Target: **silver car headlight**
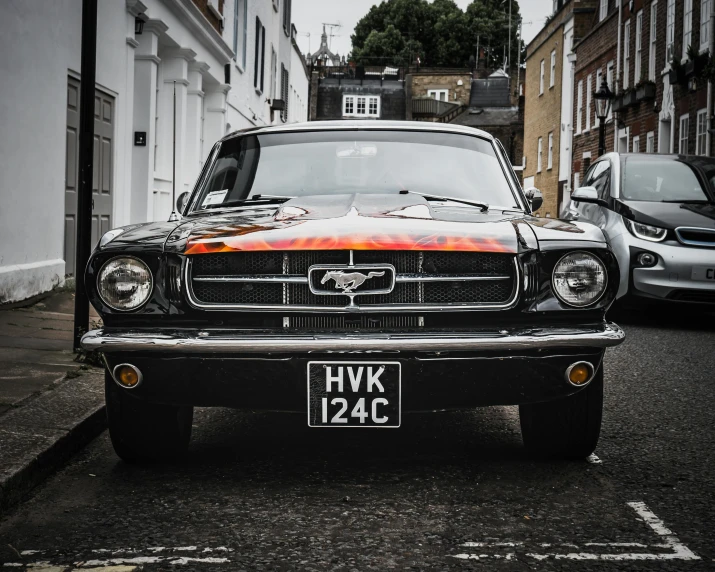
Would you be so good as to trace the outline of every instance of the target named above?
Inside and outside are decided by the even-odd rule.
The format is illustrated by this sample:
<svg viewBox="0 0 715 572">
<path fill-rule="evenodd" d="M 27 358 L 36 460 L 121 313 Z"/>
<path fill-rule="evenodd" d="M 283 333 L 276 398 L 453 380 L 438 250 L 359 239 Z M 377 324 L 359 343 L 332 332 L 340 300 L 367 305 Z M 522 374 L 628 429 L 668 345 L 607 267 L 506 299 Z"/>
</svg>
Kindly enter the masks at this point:
<svg viewBox="0 0 715 572">
<path fill-rule="evenodd" d="M 635 222 L 624 218 L 626 226 L 631 234 L 638 238 L 653 242 L 660 242 L 666 239 L 667 233 L 667 229 L 656 227 Z"/>
<path fill-rule="evenodd" d="M 553 288 L 556 295 L 563 303 L 575 307 L 586 307 L 598 301 L 604 293 L 607 285 L 607 272 L 604 265 L 599 258 L 586 252 L 574 252 L 565 255 L 559 260 L 554 269 L 552 279 Z"/>
<path fill-rule="evenodd" d="M 123 311 L 129 311 L 137 309 L 149 299 L 152 290 L 153 280 L 151 272 L 147 265 L 137 258 L 124 256 L 111 259 L 102 266 L 97 279 L 97 285 L 99 296 L 106 305 L 113 309 Z"/>
</svg>

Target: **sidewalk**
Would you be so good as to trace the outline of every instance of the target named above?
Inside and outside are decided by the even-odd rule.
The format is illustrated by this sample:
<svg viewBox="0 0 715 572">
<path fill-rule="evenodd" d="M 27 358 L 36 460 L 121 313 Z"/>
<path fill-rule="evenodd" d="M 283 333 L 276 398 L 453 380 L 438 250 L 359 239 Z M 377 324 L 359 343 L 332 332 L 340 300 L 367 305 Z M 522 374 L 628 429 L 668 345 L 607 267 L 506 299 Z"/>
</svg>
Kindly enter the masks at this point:
<svg viewBox="0 0 715 572">
<path fill-rule="evenodd" d="M 104 428 L 103 369 L 76 362 L 72 347 L 74 293 L 59 291 L 28 307 L 0 310 L 0 511 L 19 500 L 25 494 Z M 92 308 L 89 323 L 99 323 L 99 318 Z"/>
</svg>

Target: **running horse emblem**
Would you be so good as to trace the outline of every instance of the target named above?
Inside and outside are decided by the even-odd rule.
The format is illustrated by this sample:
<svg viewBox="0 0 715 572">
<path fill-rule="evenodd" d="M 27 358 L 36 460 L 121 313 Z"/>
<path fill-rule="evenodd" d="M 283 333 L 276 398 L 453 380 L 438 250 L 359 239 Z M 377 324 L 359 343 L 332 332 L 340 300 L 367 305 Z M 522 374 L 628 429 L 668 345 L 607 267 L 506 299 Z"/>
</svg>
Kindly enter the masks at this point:
<svg viewBox="0 0 715 572">
<path fill-rule="evenodd" d="M 385 275 L 385 271 L 370 271 L 367 275 L 359 272 L 354 272 L 346 273 L 342 271 L 327 271 L 321 280 L 321 284 L 324 284 L 330 280 L 335 280 L 335 289 L 342 289 L 344 294 L 352 292 L 366 281 L 375 277 L 380 277 Z"/>
</svg>

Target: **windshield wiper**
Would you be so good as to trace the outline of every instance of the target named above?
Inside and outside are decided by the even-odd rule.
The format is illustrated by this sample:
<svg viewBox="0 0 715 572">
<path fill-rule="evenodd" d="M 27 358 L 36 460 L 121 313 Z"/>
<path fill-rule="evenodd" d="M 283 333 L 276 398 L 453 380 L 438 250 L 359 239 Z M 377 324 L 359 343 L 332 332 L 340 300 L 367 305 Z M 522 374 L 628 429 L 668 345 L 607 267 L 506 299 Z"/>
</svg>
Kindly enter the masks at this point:
<svg viewBox="0 0 715 572">
<path fill-rule="evenodd" d="M 405 189 L 399 191 L 399 194 L 414 194 L 419 195 L 428 200 L 450 201 L 464 204 L 480 208 L 483 213 L 489 210 L 489 205 L 485 203 L 451 197 L 446 197 L 412 191 Z"/>
<path fill-rule="evenodd" d="M 280 203 L 285 202 L 294 198 L 289 196 L 264 195 L 258 194 L 260 195 L 255 195 L 246 199 L 238 199 L 226 202 L 207 205 L 201 208 L 200 210 L 219 208 L 225 208 L 244 205 L 256 202 L 263 202 L 267 204 L 274 203 Z"/>
<path fill-rule="evenodd" d="M 659 202 L 666 203 L 671 203 L 692 204 L 708 204 L 712 201 L 706 200 L 708 199 L 692 200 L 677 200 L 673 199 L 675 200 L 662 200 Z"/>
</svg>

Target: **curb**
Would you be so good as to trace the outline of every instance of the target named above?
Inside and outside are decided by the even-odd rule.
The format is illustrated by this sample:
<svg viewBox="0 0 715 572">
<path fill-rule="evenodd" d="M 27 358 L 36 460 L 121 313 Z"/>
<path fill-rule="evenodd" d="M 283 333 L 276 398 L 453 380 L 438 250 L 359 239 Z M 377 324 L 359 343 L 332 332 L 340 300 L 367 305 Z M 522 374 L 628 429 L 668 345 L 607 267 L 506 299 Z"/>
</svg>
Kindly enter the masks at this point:
<svg viewBox="0 0 715 572">
<path fill-rule="evenodd" d="M 106 427 L 106 415 L 104 403 L 104 375 L 98 371 L 92 371 L 73 378 L 66 378 L 56 386 L 20 407 L 6 413 L 0 419 L 0 443 L 4 443 L 0 450 L 0 514 L 21 501 L 23 497 L 50 475 L 62 467 L 67 460 L 102 432 Z"/>
</svg>

